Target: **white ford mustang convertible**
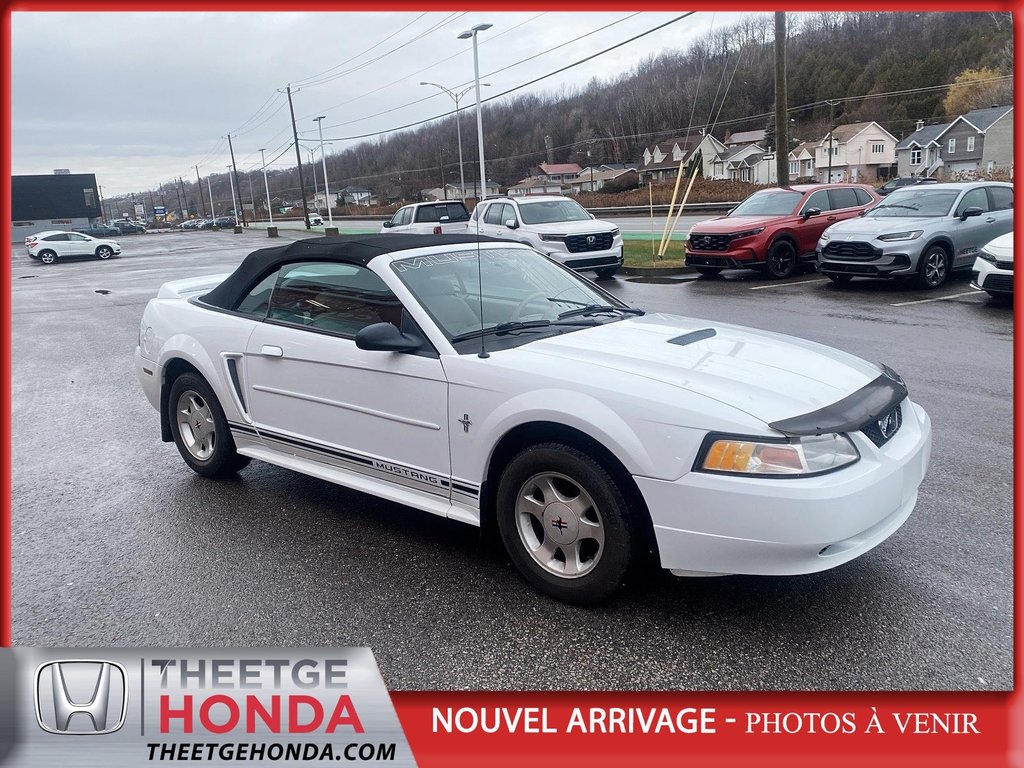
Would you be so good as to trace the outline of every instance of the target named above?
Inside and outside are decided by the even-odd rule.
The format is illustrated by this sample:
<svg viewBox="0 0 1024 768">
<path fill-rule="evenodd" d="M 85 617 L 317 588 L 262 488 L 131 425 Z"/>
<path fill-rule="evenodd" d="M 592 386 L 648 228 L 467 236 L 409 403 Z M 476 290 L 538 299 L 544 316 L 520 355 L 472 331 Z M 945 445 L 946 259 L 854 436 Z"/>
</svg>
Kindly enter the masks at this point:
<svg viewBox="0 0 1024 768">
<path fill-rule="evenodd" d="M 912 512 L 930 456 L 931 422 L 894 371 L 827 347 L 778 334 L 633 309 L 582 277 L 522 245 L 465 236 L 369 235 L 304 240 L 252 252 L 232 274 L 166 283 L 144 311 L 136 357 L 137 373 L 147 397 L 160 414 L 162 438 L 174 442 L 189 468 L 209 478 L 237 472 L 254 458 L 469 524 L 496 528 L 512 561 L 533 586 L 561 600 L 590 604 L 611 595 L 631 567 L 651 558 L 678 575 L 744 574 L 781 575 L 820 572 L 864 554 L 895 532 Z"/>
</svg>

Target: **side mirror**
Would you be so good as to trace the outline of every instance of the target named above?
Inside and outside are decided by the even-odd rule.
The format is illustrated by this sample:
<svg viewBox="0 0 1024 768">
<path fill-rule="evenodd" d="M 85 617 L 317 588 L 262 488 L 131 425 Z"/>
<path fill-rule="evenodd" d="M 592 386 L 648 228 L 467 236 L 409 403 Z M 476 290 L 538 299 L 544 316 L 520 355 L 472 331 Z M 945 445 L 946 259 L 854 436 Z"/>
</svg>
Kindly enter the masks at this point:
<svg viewBox="0 0 1024 768">
<path fill-rule="evenodd" d="M 805 220 L 812 216 L 817 216 L 821 214 L 821 210 L 816 208 L 805 209 L 801 217 Z"/>
<path fill-rule="evenodd" d="M 505 226 L 510 229 L 518 229 L 518 224 L 515 219 L 510 219 L 505 221 Z"/>
<path fill-rule="evenodd" d="M 383 225 L 384 228 L 389 228 L 393 227 L 393 222 L 389 220 L 384 222 Z"/>
<path fill-rule="evenodd" d="M 868 211 L 868 209 L 864 209 L 860 211 L 858 215 L 861 217 L 865 216 L 865 215 Z"/>
<path fill-rule="evenodd" d="M 960 215 L 960 220 L 963 221 L 970 217 L 975 217 L 980 216 L 983 212 L 981 208 L 977 206 L 972 206 L 963 210 Z"/>
<path fill-rule="evenodd" d="M 409 334 L 403 334 L 394 324 L 384 322 L 369 325 L 361 329 L 355 336 L 355 341 L 357 348 L 370 351 L 382 351 L 401 352 L 414 351 L 420 348 L 423 342 L 420 338 Z"/>
<path fill-rule="evenodd" d="M 596 218 L 597 217 L 593 214 L 591 213 L 587 214 L 589 215 L 590 219 L 595 220 Z"/>
</svg>

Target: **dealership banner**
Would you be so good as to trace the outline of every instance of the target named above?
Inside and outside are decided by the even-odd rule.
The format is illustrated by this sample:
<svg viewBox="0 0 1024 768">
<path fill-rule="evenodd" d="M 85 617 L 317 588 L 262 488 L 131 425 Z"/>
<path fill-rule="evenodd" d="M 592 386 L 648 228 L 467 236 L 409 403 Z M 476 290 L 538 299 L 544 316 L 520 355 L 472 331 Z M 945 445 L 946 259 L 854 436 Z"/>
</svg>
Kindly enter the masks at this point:
<svg viewBox="0 0 1024 768">
<path fill-rule="evenodd" d="M 222 765 L 244 763 L 291 765 L 357 762 L 362 765 L 411 766 L 415 764 L 370 649 L 364 648 L 325 648 L 123 649 L 98 648 L 46 649 L 20 648 L 0 649 L 0 731 L 0 766 L 80 768 L 178 763 Z"/>
<path fill-rule="evenodd" d="M 784 766 L 788 768 L 862 766 L 1023 766 L 1018 723 L 1023 719 L 1017 694 L 981 693 L 453 692 L 388 692 L 369 648 L 47 649 L 17 647 L 0 652 L 0 767 L 81 768 L 179 763 L 301 765 L 331 763 L 449 768 L 544 766 Z"/>
</svg>

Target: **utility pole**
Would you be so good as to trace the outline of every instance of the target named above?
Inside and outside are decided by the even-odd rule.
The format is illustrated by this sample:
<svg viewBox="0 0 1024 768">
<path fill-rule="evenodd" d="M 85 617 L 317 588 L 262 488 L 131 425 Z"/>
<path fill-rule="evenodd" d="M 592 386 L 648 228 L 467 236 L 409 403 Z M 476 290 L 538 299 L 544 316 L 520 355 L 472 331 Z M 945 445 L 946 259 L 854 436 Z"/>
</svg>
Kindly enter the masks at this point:
<svg viewBox="0 0 1024 768">
<path fill-rule="evenodd" d="M 325 150 L 324 146 L 322 130 L 322 121 L 326 116 L 319 116 L 313 119 L 318 123 L 321 157 L 322 162 L 325 187 L 325 202 L 328 210 L 329 226 L 333 227 L 333 216 L 330 198 L 329 184 L 327 174 Z"/>
<path fill-rule="evenodd" d="M 786 12 L 775 12 L 775 145 L 777 184 L 781 186 L 788 186 L 789 179 L 788 148 L 789 143 L 788 130 L 788 98 L 786 56 Z"/>
<path fill-rule="evenodd" d="M 250 199 L 253 209 L 254 224 L 255 222 L 256 211 L 251 173 L 247 173 L 247 179 L 249 183 L 250 193 Z"/>
<path fill-rule="evenodd" d="M 289 84 L 286 89 L 288 98 L 293 131 L 293 137 L 297 161 L 304 217 L 307 230 L 311 230 L 311 225 L 307 205 L 307 201 L 302 172 L 302 165 L 300 148 L 295 121 L 291 89 Z"/>
<path fill-rule="evenodd" d="M 199 173 L 198 165 L 195 166 L 197 177 L 197 185 L 200 196 L 203 217 L 206 218 L 206 212 L 205 199 L 202 192 L 201 185 L 201 179 Z M 211 199 L 211 209 L 212 207 L 212 197 Z"/>
<path fill-rule="evenodd" d="M 178 200 L 179 206 L 179 213 L 184 217 L 183 201 L 183 197 L 181 193 L 180 185 L 175 185 L 175 189 Z M 179 182 L 180 184 L 180 177 Z M 165 218 L 166 220 L 166 213 Z"/>
<path fill-rule="evenodd" d="M 832 171 L 833 141 L 834 119 L 834 107 L 840 103 L 840 100 L 826 100 L 830 107 L 829 134 L 828 163 L 828 174 L 826 178 L 826 183 L 831 183 Z"/>
<path fill-rule="evenodd" d="M 267 198 L 267 205 L 269 221 L 269 226 L 273 226 L 272 210 L 272 206 L 266 169 L 265 154 L 265 148 L 261 148 L 260 150 Z"/>
<path fill-rule="evenodd" d="M 240 207 L 242 207 L 241 214 L 241 222 L 243 226 L 249 226 L 245 216 L 244 206 L 241 206 L 241 190 L 238 178 L 237 168 L 233 152 L 233 148 L 230 133 L 227 137 L 229 144 L 229 149 L 232 161 L 232 170 L 234 181 L 233 189 L 238 189 L 238 194 Z M 236 209 L 236 216 L 238 212 Z"/>
<path fill-rule="evenodd" d="M 210 216 L 215 219 L 216 217 L 214 200 L 212 192 L 212 188 L 211 183 L 212 174 L 207 178 L 209 197 L 210 197 L 211 205 Z"/>
<path fill-rule="evenodd" d="M 186 190 L 184 187 L 182 177 L 179 176 L 178 183 L 181 190 L 182 200 L 185 208 L 182 210 L 183 218 L 184 219 L 190 218 L 190 214 Z"/>
<path fill-rule="evenodd" d="M 235 187 L 232 182 L 231 174 L 232 166 L 227 166 L 229 185 L 231 189 L 232 203 L 234 210 L 234 215 L 236 226 L 238 222 L 238 215 L 240 206 L 238 202 L 236 202 L 235 191 Z M 239 191 L 239 200 L 240 198 L 240 189 Z"/>
</svg>

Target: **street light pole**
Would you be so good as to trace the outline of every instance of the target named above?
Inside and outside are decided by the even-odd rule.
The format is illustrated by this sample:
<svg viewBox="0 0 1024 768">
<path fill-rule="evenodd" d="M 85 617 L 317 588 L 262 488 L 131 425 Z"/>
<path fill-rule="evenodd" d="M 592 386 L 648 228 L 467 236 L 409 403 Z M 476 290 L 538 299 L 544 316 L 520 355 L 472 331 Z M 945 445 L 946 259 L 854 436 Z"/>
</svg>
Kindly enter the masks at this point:
<svg viewBox="0 0 1024 768">
<path fill-rule="evenodd" d="M 314 158 L 315 152 L 315 147 L 306 148 L 310 155 L 310 163 L 313 177 L 314 185 L 314 202 L 318 196 L 318 187 L 316 178 L 315 173 L 315 162 Z M 317 209 L 317 213 L 320 211 Z"/>
<path fill-rule="evenodd" d="M 476 111 L 480 175 L 480 187 L 477 201 L 482 200 L 486 194 L 486 181 L 483 134 L 482 121 L 479 66 L 478 51 L 478 33 L 491 28 L 492 24 L 478 24 L 458 35 L 458 39 L 472 39 L 473 43 L 474 69 L 474 75 L 476 102 Z"/>
<path fill-rule="evenodd" d="M 265 158 L 265 148 L 259 149 L 261 155 L 261 159 L 264 178 L 267 198 L 267 204 L 269 220 L 269 226 L 273 226 L 272 207 L 269 189 L 269 185 L 267 176 Z"/>
<path fill-rule="evenodd" d="M 329 226 L 333 227 L 333 218 L 332 207 L 330 203 L 330 198 L 329 185 L 327 175 L 326 162 L 322 130 L 322 121 L 326 116 L 319 116 L 313 119 L 318 124 L 322 164 L 325 186 L 325 200 L 327 205 L 329 220 Z"/>
<path fill-rule="evenodd" d="M 466 197 L 465 192 L 465 184 L 461 135 L 461 115 L 459 111 L 459 102 L 473 87 L 468 87 L 459 92 L 455 92 L 442 85 L 436 83 L 421 81 L 420 85 L 432 86 L 441 90 L 454 100 L 457 131 L 461 193 L 461 199 L 464 201 Z M 490 83 L 481 83 L 480 87 L 489 87 Z"/>
</svg>

